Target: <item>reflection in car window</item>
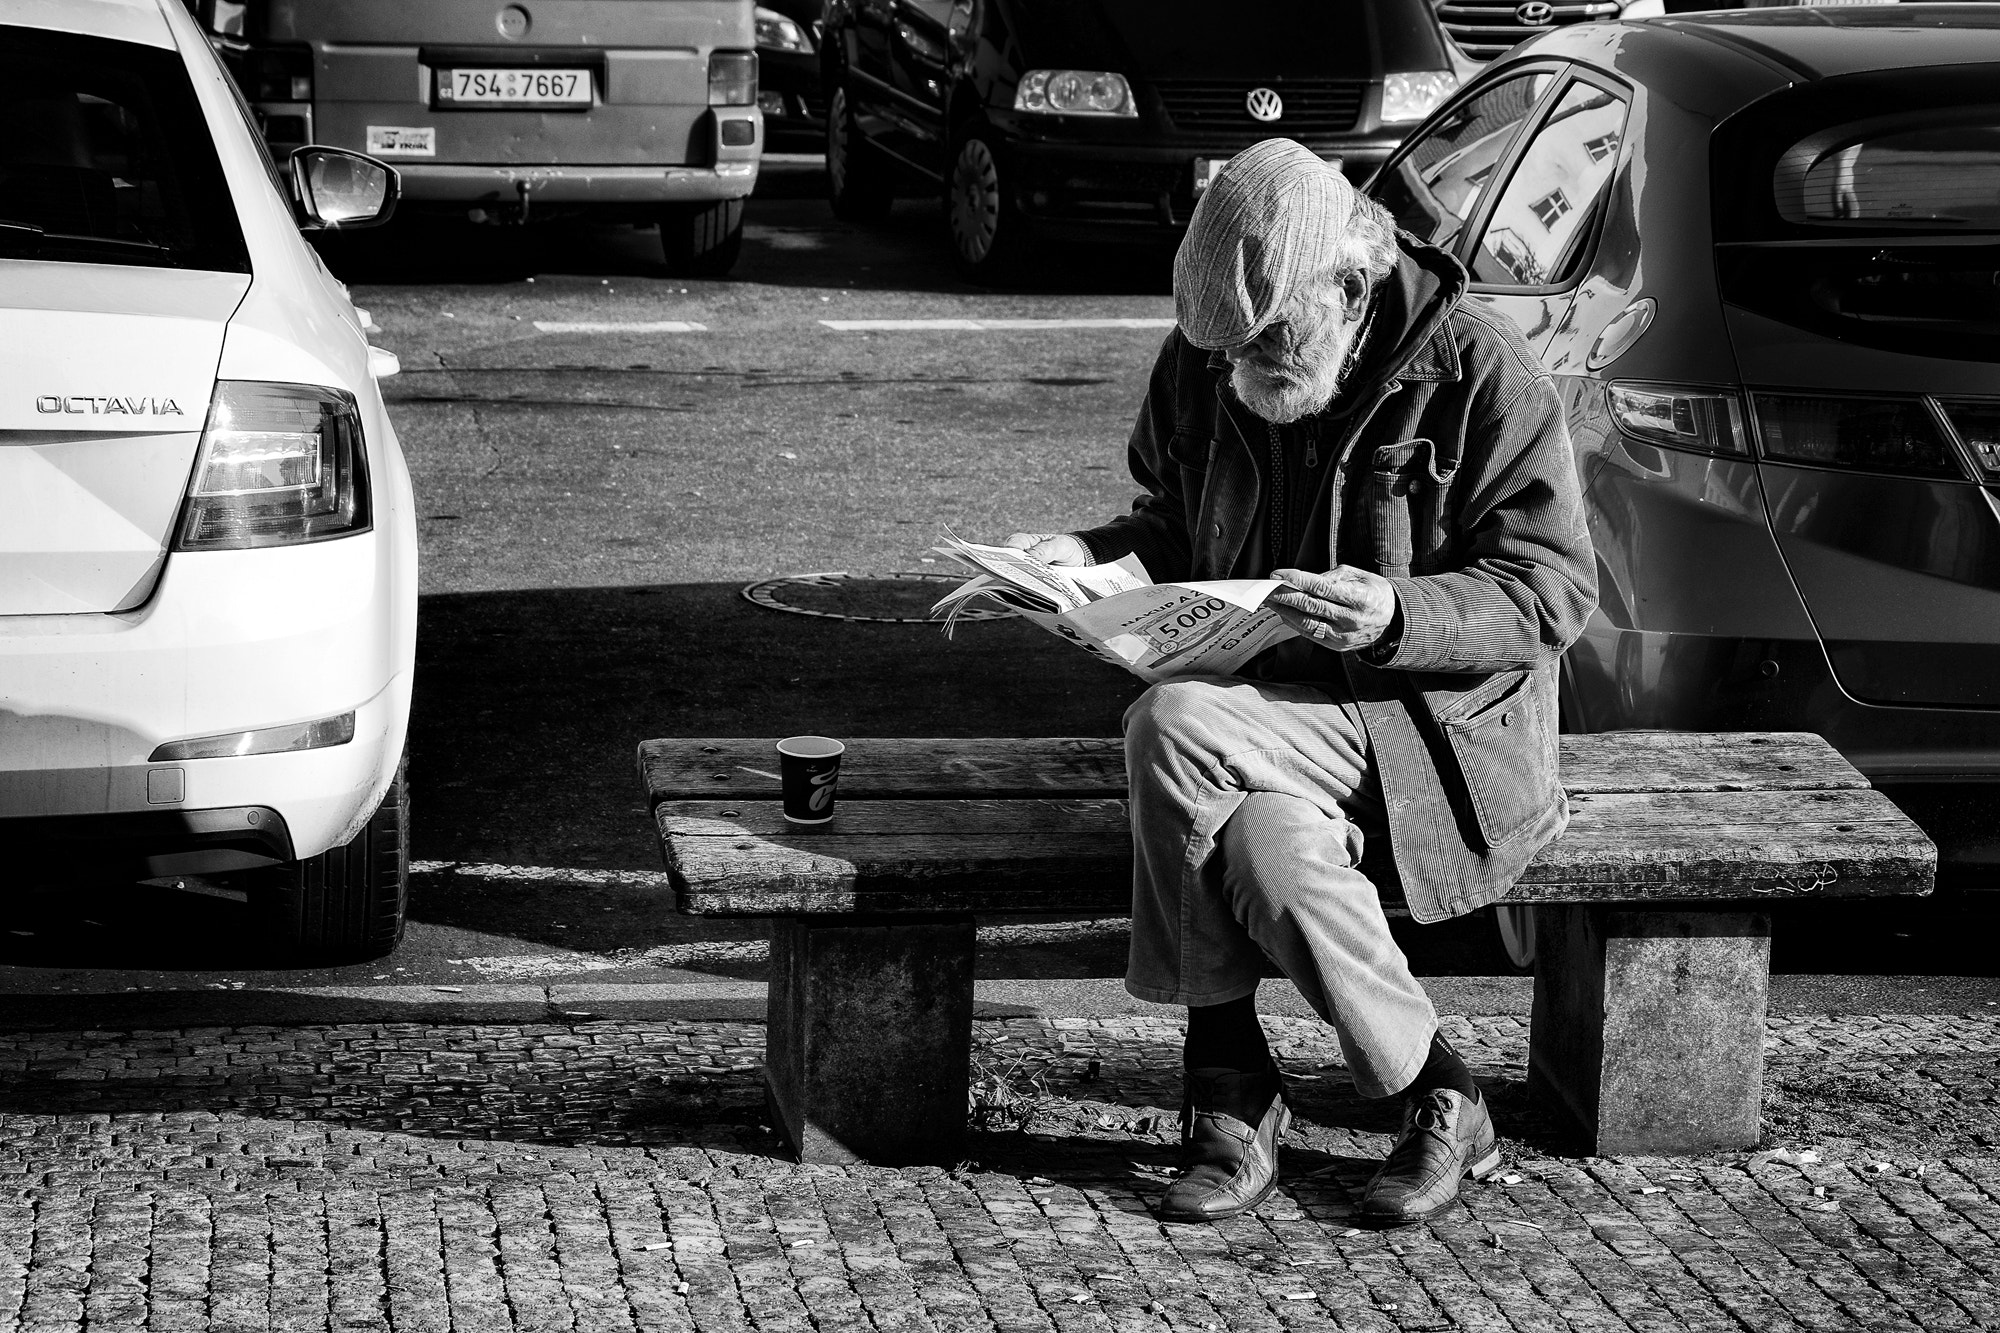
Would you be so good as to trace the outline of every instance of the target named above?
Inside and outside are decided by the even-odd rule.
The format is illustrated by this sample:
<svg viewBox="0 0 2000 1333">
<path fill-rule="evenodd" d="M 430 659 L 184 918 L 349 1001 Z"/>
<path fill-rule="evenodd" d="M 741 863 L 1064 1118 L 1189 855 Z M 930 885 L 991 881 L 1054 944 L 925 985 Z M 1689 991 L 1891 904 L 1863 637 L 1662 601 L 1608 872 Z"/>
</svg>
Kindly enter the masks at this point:
<svg viewBox="0 0 2000 1333">
<path fill-rule="evenodd" d="M 1384 175 L 1374 192 L 1406 232 L 1447 248 L 1474 209 L 1517 130 L 1546 91 L 1554 75 L 1545 70 L 1496 83 L 1458 106 L 1418 141 Z"/>
<path fill-rule="evenodd" d="M 30 258 L 248 272 L 248 258 L 218 159 L 184 67 L 176 53 L 105 39 L 0 26 L 0 153 L 0 258 Z"/>
<path fill-rule="evenodd" d="M 2000 222 L 2000 108 L 1986 108 L 1976 116 L 1954 115 L 1950 122 L 1858 135 L 1852 129 L 1814 135 L 1780 157 L 1774 176 L 1774 196 L 1781 214 L 1790 222 L 1874 222 L 1940 224 L 1989 229 Z"/>
<path fill-rule="evenodd" d="M 1573 83 L 1529 143 L 1492 212 L 1469 264 L 1475 283 L 1506 286 L 1541 286 L 1562 283 L 1577 274 L 1595 218 L 1608 194 L 1627 111 L 1625 99 L 1588 83 Z"/>
</svg>

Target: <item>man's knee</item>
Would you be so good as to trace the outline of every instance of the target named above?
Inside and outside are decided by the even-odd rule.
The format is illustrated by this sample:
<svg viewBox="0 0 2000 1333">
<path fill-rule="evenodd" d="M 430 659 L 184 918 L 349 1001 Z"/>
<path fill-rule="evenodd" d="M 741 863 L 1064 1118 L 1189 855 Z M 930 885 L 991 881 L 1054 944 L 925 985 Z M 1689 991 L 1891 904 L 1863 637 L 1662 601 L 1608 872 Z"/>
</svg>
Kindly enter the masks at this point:
<svg viewBox="0 0 2000 1333">
<path fill-rule="evenodd" d="M 1214 750 L 1220 737 L 1218 724 L 1227 685 L 1204 679 L 1179 679 L 1156 684 L 1147 689 L 1127 710 L 1123 720 L 1128 766 L 1135 770 L 1154 761 Z"/>
<path fill-rule="evenodd" d="M 1324 905 L 1324 896 L 1345 882 L 1359 859 L 1359 833 L 1346 819 L 1328 813 L 1306 799 L 1282 793 L 1254 791 L 1247 794 L 1223 826 L 1218 837 L 1228 886 L 1243 908 L 1262 916 L 1280 917 Z"/>
</svg>

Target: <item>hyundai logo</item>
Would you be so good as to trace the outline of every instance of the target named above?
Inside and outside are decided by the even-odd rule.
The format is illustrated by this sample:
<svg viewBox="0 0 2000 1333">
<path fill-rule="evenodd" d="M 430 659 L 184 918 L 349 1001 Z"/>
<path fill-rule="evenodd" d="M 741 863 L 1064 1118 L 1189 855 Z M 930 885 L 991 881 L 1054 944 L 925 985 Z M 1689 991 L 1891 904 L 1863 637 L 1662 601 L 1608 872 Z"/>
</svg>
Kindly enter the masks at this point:
<svg viewBox="0 0 2000 1333">
<path fill-rule="evenodd" d="M 1515 17 L 1523 26 L 1532 27 L 1546 26 L 1552 22 L 1554 17 L 1554 6 L 1547 0 L 1525 0 L 1522 4 L 1518 5 L 1514 12 Z"/>
<path fill-rule="evenodd" d="M 1275 91 L 1264 87 L 1254 88 L 1247 96 L 1245 105 L 1250 116 L 1257 121 L 1266 123 L 1278 121 L 1283 116 L 1284 106 L 1281 96 Z"/>
</svg>

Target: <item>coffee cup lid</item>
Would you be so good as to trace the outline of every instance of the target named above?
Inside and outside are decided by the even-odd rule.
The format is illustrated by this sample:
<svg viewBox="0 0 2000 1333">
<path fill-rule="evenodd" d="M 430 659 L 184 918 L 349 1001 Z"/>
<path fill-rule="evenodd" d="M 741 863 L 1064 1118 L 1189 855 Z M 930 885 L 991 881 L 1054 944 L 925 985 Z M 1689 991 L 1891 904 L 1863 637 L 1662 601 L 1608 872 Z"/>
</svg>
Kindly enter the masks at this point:
<svg viewBox="0 0 2000 1333">
<path fill-rule="evenodd" d="M 777 743 L 776 748 L 780 754 L 796 758 L 825 758 L 837 756 L 844 752 L 845 746 L 841 741 L 821 736 L 805 735 L 785 738 Z"/>
</svg>

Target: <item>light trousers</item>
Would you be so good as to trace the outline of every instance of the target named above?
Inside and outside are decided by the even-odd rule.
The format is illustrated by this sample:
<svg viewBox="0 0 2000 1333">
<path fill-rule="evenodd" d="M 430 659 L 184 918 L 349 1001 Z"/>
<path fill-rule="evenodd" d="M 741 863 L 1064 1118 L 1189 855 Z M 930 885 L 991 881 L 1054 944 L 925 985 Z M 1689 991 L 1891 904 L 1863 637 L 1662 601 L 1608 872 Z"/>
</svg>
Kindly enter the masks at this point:
<svg viewBox="0 0 2000 1333">
<path fill-rule="evenodd" d="M 1380 798 L 1358 710 L 1310 687 L 1197 676 L 1153 686 L 1124 715 L 1135 858 L 1132 941 L 1126 986 L 1134 996 L 1154 1002 L 1198 1006 L 1222 1003 L 1255 993 L 1267 957 L 1335 1030 L 1356 1087 L 1363 1096 L 1388 1096 L 1408 1086 L 1424 1063 L 1436 1025 L 1435 1011 L 1390 932 L 1375 885 L 1358 869 L 1366 830 L 1382 830 Z"/>
</svg>

